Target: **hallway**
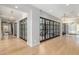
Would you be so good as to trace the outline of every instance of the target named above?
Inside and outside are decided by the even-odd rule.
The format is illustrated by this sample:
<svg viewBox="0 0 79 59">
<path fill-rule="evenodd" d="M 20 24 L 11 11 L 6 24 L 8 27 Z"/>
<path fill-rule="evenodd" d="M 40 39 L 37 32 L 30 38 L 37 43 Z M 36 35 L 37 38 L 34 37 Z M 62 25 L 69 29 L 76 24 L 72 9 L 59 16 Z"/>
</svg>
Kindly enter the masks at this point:
<svg viewBox="0 0 79 59">
<path fill-rule="evenodd" d="M 3 55 L 8 55 L 6 54 L 11 55 L 21 55 L 19 54 L 24 55 L 28 55 L 26 54 L 31 55 L 38 55 L 43 54 L 41 55 L 46 54 L 44 55 L 48 54 L 47 55 L 51 54 L 49 55 L 53 54 L 56 55 L 54 54 L 59 55 L 61 55 L 64 54 L 62 55 L 66 54 L 64 55 L 69 54 L 67 55 L 71 54 L 71 55 L 75 54 L 79 54 L 79 41 L 77 36 L 73 35 L 67 35 L 69 36 L 58 37 L 53 39 L 47 40 L 49 41 L 41 42 L 41 44 L 39 46 L 35 47 L 32 48 L 28 46 L 26 42 L 24 40 L 18 39 L 14 37 L 12 37 L 8 39 L 4 40 L 0 40 L 0 54 Z"/>
</svg>

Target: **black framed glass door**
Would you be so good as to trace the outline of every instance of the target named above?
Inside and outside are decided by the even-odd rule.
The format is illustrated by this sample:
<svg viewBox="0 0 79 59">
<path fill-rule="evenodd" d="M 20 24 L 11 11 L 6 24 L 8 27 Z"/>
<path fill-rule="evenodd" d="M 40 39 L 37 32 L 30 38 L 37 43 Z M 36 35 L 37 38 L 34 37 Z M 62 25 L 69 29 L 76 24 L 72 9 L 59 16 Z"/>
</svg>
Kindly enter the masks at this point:
<svg viewBox="0 0 79 59">
<path fill-rule="evenodd" d="M 44 28 L 46 28 L 45 25 L 45 20 L 42 18 L 40 18 L 40 39 L 41 41 L 45 39 L 46 39 L 45 34 L 46 29 Z"/>
<path fill-rule="evenodd" d="M 63 30 L 62 34 L 65 35 L 66 33 L 66 24 L 64 22 L 63 25 L 62 30 Z"/>
<path fill-rule="evenodd" d="M 46 19 L 45 22 L 45 39 L 48 39 L 49 37 L 49 33 L 50 35 L 49 30 L 49 24 L 50 26 L 49 20 Z"/>
<path fill-rule="evenodd" d="M 44 41 L 54 37 L 56 37 L 60 35 L 60 23 L 55 21 L 51 20 L 41 17 L 40 18 L 40 41 Z"/>
<path fill-rule="evenodd" d="M 50 27 L 49 32 L 50 38 L 54 37 L 54 32 L 53 34 L 54 30 L 53 31 L 54 28 L 53 23 L 55 22 L 51 21 L 50 22 L 49 29 Z"/>
<path fill-rule="evenodd" d="M 21 38 L 26 41 L 27 39 L 27 21 L 26 23 L 27 19 L 26 21 L 27 18 L 24 18 L 24 19 L 20 21 L 20 38 Z"/>
<path fill-rule="evenodd" d="M 14 23 L 14 34 L 16 37 L 17 33 L 17 23 Z"/>
</svg>

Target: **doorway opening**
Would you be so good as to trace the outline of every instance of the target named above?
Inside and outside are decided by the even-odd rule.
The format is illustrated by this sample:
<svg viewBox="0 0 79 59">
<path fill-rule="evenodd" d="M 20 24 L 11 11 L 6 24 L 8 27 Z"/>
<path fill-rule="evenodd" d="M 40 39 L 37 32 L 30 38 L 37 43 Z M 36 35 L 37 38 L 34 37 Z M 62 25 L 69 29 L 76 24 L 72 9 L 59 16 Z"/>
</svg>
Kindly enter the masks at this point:
<svg viewBox="0 0 79 59">
<path fill-rule="evenodd" d="M 20 38 L 26 41 L 27 39 L 27 18 L 25 18 L 21 20 L 19 24 L 20 26 L 19 30 L 20 32 Z"/>
<path fill-rule="evenodd" d="M 1 27 L 2 39 L 7 39 L 13 36 L 13 23 L 8 20 L 6 21 L 1 20 Z"/>
</svg>

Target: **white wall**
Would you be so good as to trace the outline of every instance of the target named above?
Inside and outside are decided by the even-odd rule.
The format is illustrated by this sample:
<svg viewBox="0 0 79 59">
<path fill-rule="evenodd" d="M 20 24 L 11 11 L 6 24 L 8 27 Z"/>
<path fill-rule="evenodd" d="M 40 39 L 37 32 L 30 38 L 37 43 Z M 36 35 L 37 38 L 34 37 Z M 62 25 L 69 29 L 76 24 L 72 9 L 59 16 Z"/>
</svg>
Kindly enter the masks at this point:
<svg viewBox="0 0 79 59">
<path fill-rule="evenodd" d="M 59 23 L 59 19 L 56 17 L 52 16 L 49 14 L 43 11 L 41 11 L 37 8 L 34 7 L 30 5 L 17 5 L 19 8 L 16 9 L 24 12 L 27 13 L 27 17 L 26 15 L 27 19 L 27 44 L 32 47 L 36 46 L 40 44 L 40 37 L 39 39 L 40 35 L 40 17 L 44 17 L 51 20 L 58 21 Z M 19 38 L 19 22 L 21 19 L 20 20 L 15 22 L 17 22 L 17 38 Z M 10 5 L 12 6 L 7 6 L 13 8 L 14 8 L 14 6 Z"/>
<path fill-rule="evenodd" d="M 47 13 L 41 10 L 40 11 L 40 16 L 48 19 L 53 20 L 59 22 L 60 22 L 60 19 Z"/>
<path fill-rule="evenodd" d="M 41 11 L 38 9 L 29 5 L 28 5 L 24 7 L 28 10 L 25 12 L 28 14 L 27 19 L 27 44 L 32 47 L 35 46 L 39 45 L 40 43 L 40 17 L 44 17 L 51 20 L 58 21 L 59 23 L 59 19 L 53 16 L 52 16 L 49 14 L 43 11 Z M 28 8 L 29 9 L 27 9 L 27 8 Z M 27 11 L 28 11 L 28 12 L 27 13 Z"/>
</svg>

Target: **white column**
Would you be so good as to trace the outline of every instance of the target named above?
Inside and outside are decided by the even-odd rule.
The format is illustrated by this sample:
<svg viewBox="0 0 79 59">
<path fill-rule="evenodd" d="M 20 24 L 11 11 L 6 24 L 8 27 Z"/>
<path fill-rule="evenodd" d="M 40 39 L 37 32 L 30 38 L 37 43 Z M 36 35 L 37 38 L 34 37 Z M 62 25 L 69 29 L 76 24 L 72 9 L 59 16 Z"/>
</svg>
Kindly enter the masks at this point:
<svg viewBox="0 0 79 59">
<path fill-rule="evenodd" d="M 66 37 L 68 34 L 68 23 L 66 23 Z"/>
<path fill-rule="evenodd" d="M 27 21 L 27 44 L 31 47 L 32 47 L 36 46 L 40 44 L 40 38 L 39 40 L 40 35 L 40 31 L 38 30 L 40 30 L 39 25 L 40 22 L 38 21 L 40 20 L 39 11 L 35 10 L 33 10 L 30 12 L 29 13 Z"/>
<path fill-rule="evenodd" d="M 19 38 L 19 21 L 17 21 L 17 38 Z"/>
<path fill-rule="evenodd" d="M 1 17 L 0 19 L 0 41 L 2 37 L 1 25 Z"/>
<path fill-rule="evenodd" d="M 60 26 L 60 36 L 62 36 L 62 30 L 63 32 L 62 28 L 62 24 L 63 26 L 62 21 L 61 19 Z"/>
</svg>

